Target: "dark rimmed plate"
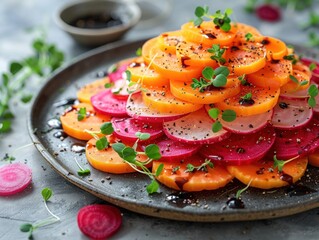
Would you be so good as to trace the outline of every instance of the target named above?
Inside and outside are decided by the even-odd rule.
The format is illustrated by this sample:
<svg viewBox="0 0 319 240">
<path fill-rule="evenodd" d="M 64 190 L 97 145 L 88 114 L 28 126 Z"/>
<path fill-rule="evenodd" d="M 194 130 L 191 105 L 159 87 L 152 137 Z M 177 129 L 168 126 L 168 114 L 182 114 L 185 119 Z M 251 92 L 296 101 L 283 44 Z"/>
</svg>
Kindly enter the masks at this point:
<svg viewBox="0 0 319 240">
<path fill-rule="evenodd" d="M 75 98 L 77 89 L 85 84 L 96 79 L 96 72 L 104 71 L 112 64 L 125 58 L 134 56 L 136 49 L 142 45 L 145 40 L 129 43 L 119 43 L 102 47 L 92 51 L 77 59 L 67 67 L 61 70 L 51 77 L 42 88 L 34 102 L 30 113 L 28 127 L 32 139 L 45 160 L 62 176 L 70 182 L 83 189 L 109 202 L 132 211 L 157 217 L 187 221 L 232 221 L 264 219 L 290 215 L 319 207 L 319 170 L 309 167 L 305 176 L 299 183 L 316 191 L 312 193 L 304 194 L 300 196 L 290 196 L 287 192 L 288 188 L 283 188 L 276 190 L 261 190 L 249 188 L 242 197 L 246 207 L 242 209 L 231 209 L 226 206 L 226 201 L 235 194 L 237 190 L 245 186 L 236 181 L 219 190 L 187 194 L 177 192 L 161 186 L 161 193 L 149 196 L 145 191 L 145 187 L 149 182 L 149 178 L 140 174 L 128 174 L 118 175 L 103 173 L 91 168 L 87 162 L 84 154 L 71 151 L 73 144 L 85 146 L 85 142 L 79 141 L 69 137 L 62 140 L 53 136 L 58 130 L 50 130 L 47 123 L 51 119 L 58 118 L 63 111 L 64 107 L 56 107 L 54 103 L 70 98 Z M 91 177 L 81 177 L 77 176 L 78 167 L 75 162 L 75 158 L 84 166 L 91 169 Z M 313 50 L 297 47 L 297 52 L 314 59 L 318 59 L 319 54 Z M 176 201 L 169 200 L 174 198 Z"/>
</svg>

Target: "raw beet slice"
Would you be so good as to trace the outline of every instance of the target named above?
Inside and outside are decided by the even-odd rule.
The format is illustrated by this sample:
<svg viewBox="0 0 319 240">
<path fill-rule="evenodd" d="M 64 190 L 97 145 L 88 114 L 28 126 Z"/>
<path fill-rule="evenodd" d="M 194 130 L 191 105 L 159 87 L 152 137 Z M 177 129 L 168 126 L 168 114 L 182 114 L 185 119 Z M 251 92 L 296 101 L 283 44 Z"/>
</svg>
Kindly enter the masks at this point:
<svg viewBox="0 0 319 240">
<path fill-rule="evenodd" d="M 16 163 L 12 164 L 8 164 L 0 168 L 0 196 L 6 196 L 13 195 L 22 191 L 31 183 L 32 177 L 32 171 L 27 165 L 19 163 Z"/>
<path fill-rule="evenodd" d="M 95 95 L 91 97 L 91 102 L 95 110 L 96 111 L 100 113 L 118 117 L 125 117 L 127 116 L 126 109 L 126 104 L 127 100 L 123 99 L 119 99 L 114 97 L 110 89 L 109 89 Z"/>
<path fill-rule="evenodd" d="M 292 129 L 301 127 L 309 123 L 312 118 L 313 114 L 313 110 L 312 109 L 308 104 L 307 99 L 300 99 L 302 100 L 294 99 L 282 99 L 280 98 L 277 104 L 274 109 L 274 114 L 272 118 L 272 124 L 275 128 L 286 129 Z"/>
<path fill-rule="evenodd" d="M 163 122 L 172 120 L 177 119 L 183 116 L 185 116 L 185 114 L 177 114 L 171 113 L 164 114 L 160 113 L 148 108 L 144 103 L 142 97 L 141 93 L 137 93 L 133 95 L 127 100 L 127 105 L 126 109 L 128 115 L 135 119 L 151 122 Z"/>
<path fill-rule="evenodd" d="M 151 143 L 155 143 L 160 149 L 160 152 L 162 156 L 160 160 L 161 161 L 169 161 L 180 160 L 191 156 L 197 152 L 200 149 L 201 145 L 193 145 L 175 141 L 166 137 L 164 138 L 159 139 Z M 143 150 L 144 150 L 147 145 L 148 144 L 145 144 L 141 146 Z"/>
<path fill-rule="evenodd" d="M 117 232 L 120 227 L 122 223 L 122 218 L 121 213 L 118 208 L 108 205 L 93 204 L 95 205 L 89 205 L 84 207 L 79 210 L 77 217 L 78 226 L 82 233 L 90 238 L 95 239 L 105 239 L 111 236 Z"/>
<path fill-rule="evenodd" d="M 206 158 L 208 158 L 216 162 L 229 165 L 238 165 L 249 164 L 253 162 L 257 161 L 263 157 L 271 148 L 274 143 L 275 139 L 275 131 L 273 127 L 267 125 L 267 127 L 255 133 L 251 134 L 243 135 L 233 134 L 228 138 L 220 142 L 210 145 L 204 145 L 200 150 L 200 154 Z"/>
<path fill-rule="evenodd" d="M 230 136 L 230 132 L 223 129 L 215 133 L 212 130 L 213 120 L 209 117 L 204 108 L 202 108 L 199 110 L 191 113 L 183 117 L 176 120 L 171 121 L 163 123 L 163 128 L 166 135 L 171 139 L 182 142 L 192 144 L 209 144 L 221 141 L 226 138 Z"/>
<path fill-rule="evenodd" d="M 270 152 L 271 157 L 276 153 L 277 158 L 285 160 L 298 156 L 304 156 L 318 149 L 319 145 L 319 122 L 317 119 L 313 118 L 307 125 L 302 128 L 296 129 L 284 130 L 276 129 L 276 139 L 273 148 Z"/>
<path fill-rule="evenodd" d="M 318 84 L 319 82 L 319 62 L 317 62 L 317 61 L 306 58 L 302 58 L 301 61 L 303 63 L 308 66 L 312 63 L 315 63 L 317 67 L 312 71 L 312 75 L 311 80 L 312 81 Z"/>
<path fill-rule="evenodd" d="M 162 124 L 160 123 L 150 123 L 143 121 L 131 118 L 112 118 L 111 122 L 112 122 L 114 130 L 114 135 L 124 141 L 137 141 L 136 132 L 149 133 L 151 137 L 147 140 L 152 140 L 157 138 L 163 135 L 164 134 Z"/>
<path fill-rule="evenodd" d="M 259 18 L 263 20 L 273 22 L 278 21 L 281 19 L 281 15 L 280 8 L 274 5 L 270 4 L 263 4 L 256 8 L 256 13 Z"/>
<path fill-rule="evenodd" d="M 130 63 L 128 63 L 121 65 L 115 72 L 109 73 L 109 75 L 108 76 L 111 82 L 115 82 L 121 79 L 126 79 L 126 75 L 125 71 L 126 71 L 129 64 Z"/>
</svg>

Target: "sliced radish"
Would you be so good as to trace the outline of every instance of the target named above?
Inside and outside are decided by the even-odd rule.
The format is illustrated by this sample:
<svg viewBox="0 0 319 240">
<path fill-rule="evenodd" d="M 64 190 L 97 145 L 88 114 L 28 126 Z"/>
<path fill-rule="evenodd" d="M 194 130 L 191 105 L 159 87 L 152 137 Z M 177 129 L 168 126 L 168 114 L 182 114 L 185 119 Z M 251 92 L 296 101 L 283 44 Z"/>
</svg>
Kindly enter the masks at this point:
<svg viewBox="0 0 319 240">
<path fill-rule="evenodd" d="M 256 8 L 256 13 L 259 18 L 263 20 L 272 22 L 277 21 L 279 21 L 281 17 L 281 13 L 280 8 L 274 5 L 270 4 L 263 4 Z"/>
<path fill-rule="evenodd" d="M 246 116 L 236 117 L 235 121 L 229 122 L 225 121 L 222 119 L 220 119 L 220 123 L 221 122 L 224 129 L 233 133 L 240 134 L 248 134 L 256 132 L 262 129 L 269 123 L 271 119 L 273 114 L 273 110 L 271 110 L 264 113 L 250 116 Z M 207 104 L 205 107 L 207 111 L 211 108 Z"/>
<path fill-rule="evenodd" d="M 316 104 L 314 108 L 313 107 L 313 111 L 318 117 L 319 113 L 319 94 L 315 97 L 316 103 Z"/>
<path fill-rule="evenodd" d="M 312 118 L 313 114 L 313 110 L 312 109 L 308 104 L 307 99 L 295 100 L 297 99 L 282 99 L 280 98 L 276 105 L 274 109 L 274 114 L 272 118 L 272 124 L 275 128 L 286 129 L 292 129 L 296 128 L 301 127 L 309 123 Z"/>
<path fill-rule="evenodd" d="M 107 205 L 103 205 L 96 204 L 90 205 L 84 207 L 79 210 L 77 217 L 78 226 L 82 233 L 90 238 L 95 239 L 105 239 L 115 234 L 119 229 L 122 223 L 122 218 L 121 213 L 118 208 Z"/>
<path fill-rule="evenodd" d="M 124 141 L 137 141 L 136 132 L 149 133 L 151 137 L 147 140 L 152 140 L 157 138 L 163 135 L 164 134 L 162 124 L 160 123 L 147 123 L 147 122 L 131 118 L 112 118 L 112 122 L 114 130 L 114 135 Z"/>
<path fill-rule="evenodd" d="M 120 79 L 114 83 L 114 85 L 111 90 L 114 96 L 114 97 L 127 100 L 127 99 L 129 96 L 128 88 L 128 84 L 129 82 L 125 79 Z"/>
<path fill-rule="evenodd" d="M 299 155 L 300 157 L 312 152 L 319 148 L 319 122 L 317 119 L 313 118 L 307 125 L 302 128 L 286 130 L 276 129 L 276 139 L 272 149 L 269 154 L 272 155 L 276 154 L 277 158 L 286 160 L 295 157 Z"/>
<path fill-rule="evenodd" d="M 200 149 L 201 145 L 193 145 L 175 141 L 166 137 L 164 138 L 159 139 L 156 141 L 152 143 L 154 143 L 160 148 L 160 152 L 162 156 L 160 160 L 163 161 L 174 161 L 183 159 L 189 157 L 193 155 Z M 141 146 L 143 150 L 144 150 L 147 145 L 148 144 L 145 144 Z"/>
<path fill-rule="evenodd" d="M 121 79 L 126 79 L 126 75 L 125 70 L 126 72 L 128 65 L 129 67 L 129 63 L 127 63 L 122 65 L 114 72 L 110 73 L 109 72 L 108 78 L 109 76 L 110 81 L 115 83 L 117 81 Z"/>
<path fill-rule="evenodd" d="M 170 113 L 164 114 L 160 113 L 148 108 L 144 103 L 142 97 L 141 93 L 136 93 L 129 98 L 127 102 L 127 106 L 126 110 L 128 115 L 135 119 L 152 122 L 163 122 L 172 120 L 177 119 L 183 116 L 185 116 L 185 114 L 178 114 Z"/>
<path fill-rule="evenodd" d="M 220 142 L 216 143 L 212 145 L 204 145 L 200 150 L 200 154 L 205 157 L 217 162 L 224 164 L 233 165 L 238 165 L 249 164 L 253 162 L 257 161 L 263 157 L 270 149 L 274 143 L 275 139 L 275 132 L 273 127 L 269 126 L 255 133 L 247 135 L 243 135 L 233 134 L 228 138 Z"/>
<path fill-rule="evenodd" d="M 171 121 L 163 123 L 163 128 L 166 135 L 171 139 L 191 144 L 208 144 L 218 142 L 230 136 L 230 132 L 223 129 L 215 133 L 212 131 L 212 127 L 213 123 L 212 119 L 209 117 L 204 108 L 202 108 L 199 110 L 191 113 L 183 117 L 176 120 Z"/>
<path fill-rule="evenodd" d="M 306 58 L 302 58 L 301 61 L 303 63 L 308 66 L 312 63 L 315 63 L 317 67 L 312 71 L 312 75 L 311 80 L 318 84 L 319 82 L 319 62 L 316 61 L 311 59 Z"/>
<path fill-rule="evenodd" d="M 22 191 L 31 183 L 32 177 L 32 171 L 27 165 L 19 163 L 15 163 L 13 164 L 9 164 L 1 167 L 0 170 L 0 196 L 6 196 L 13 195 Z"/>
<path fill-rule="evenodd" d="M 100 113 L 104 114 L 108 114 L 112 116 L 121 117 L 125 117 L 127 116 L 126 109 L 126 101 L 128 100 L 123 99 L 119 99 L 114 97 L 110 89 L 101 92 L 91 97 L 91 102 L 95 110 Z"/>
</svg>

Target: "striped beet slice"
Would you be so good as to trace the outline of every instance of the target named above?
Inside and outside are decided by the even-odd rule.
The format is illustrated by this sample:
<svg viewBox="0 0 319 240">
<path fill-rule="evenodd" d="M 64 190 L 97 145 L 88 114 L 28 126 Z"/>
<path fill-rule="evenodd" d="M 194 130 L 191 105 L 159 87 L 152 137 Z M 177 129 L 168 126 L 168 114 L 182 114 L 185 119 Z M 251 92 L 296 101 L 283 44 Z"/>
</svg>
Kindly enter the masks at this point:
<svg viewBox="0 0 319 240">
<path fill-rule="evenodd" d="M 95 110 L 96 111 L 103 114 L 107 114 L 116 117 L 125 117 L 127 116 L 126 109 L 126 104 L 127 100 L 114 97 L 114 96 L 110 89 L 101 92 L 91 97 L 91 102 Z"/>
<path fill-rule="evenodd" d="M 205 157 L 219 163 L 230 165 L 240 165 L 249 164 L 257 161 L 263 157 L 271 148 L 274 143 L 275 139 L 275 131 L 273 127 L 267 125 L 267 127 L 255 133 L 245 135 L 233 134 L 228 138 L 220 142 L 214 144 L 208 145 L 204 145 L 200 150 L 200 154 Z"/>
<path fill-rule="evenodd" d="M 147 140 L 153 140 L 163 135 L 164 134 L 162 124 L 160 123 L 150 123 L 143 121 L 131 118 L 112 118 L 112 120 L 111 120 L 114 130 L 114 135 L 124 141 L 137 141 L 136 132 L 149 133 L 151 137 Z"/>
</svg>

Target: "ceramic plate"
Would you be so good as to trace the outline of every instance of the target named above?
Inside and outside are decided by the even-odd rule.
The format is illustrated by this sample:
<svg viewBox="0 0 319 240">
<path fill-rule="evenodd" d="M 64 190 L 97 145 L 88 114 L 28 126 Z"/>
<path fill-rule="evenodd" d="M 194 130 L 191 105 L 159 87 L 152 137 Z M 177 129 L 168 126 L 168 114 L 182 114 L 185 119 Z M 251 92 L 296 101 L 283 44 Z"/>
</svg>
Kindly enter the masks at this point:
<svg viewBox="0 0 319 240">
<path fill-rule="evenodd" d="M 310 167 L 300 183 L 316 191 L 311 193 L 299 196 L 290 196 L 287 192 L 288 187 L 275 190 L 261 190 L 250 188 L 242 196 L 245 205 L 245 209 L 232 209 L 227 207 L 226 203 L 229 197 L 233 197 L 239 189 L 245 186 L 236 180 L 220 190 L 195 193 L 180 193 L 161 186 L 160 193 L 149 196 L 145 191 L 145 187 L 149 182 L 149 178 L 140 174 L 129 174 L 117 175 L 100 172 L 90 167 L 86 160 L 84 153 L 72 151 L 72 146 L 84 146 L 85 142 L 79 141 L 67 136 L 63 141 L 53 136 L 58 130 L 50 130 L 48 126 L 48 120 L 58 118 L 63 111 L 65 107 L 58 107 L 56 103 L 69 98 L 75 98 L 77 90 L 83 85 L 96 79 L 96 73 L 107 70 L 110 65 L 125 58 L 133 57 L 137 48 L 141 46 L 144 40 L 131 43 L 119 43 L 102 47 L 92 51 L 77 59 L 67 67 L 61 70 L 51 77 L 42 88 L 34 102 L 30 113 L 28 127 L 32 138 L 36 146 L 47 162 L 63 177 L 80 188 L 93 194 L 109 202 L 132 211 L 157 217 L 187 221 L 233 221 L 263 219 L 289 215 L 308 210 L 319 206 L 319 178 L 318 169 Z M 91 177 L 81 177 L 77 176 L 78 167 L 75 161 L 75 157 L 81 165 L 91 169 Z M 313 50 L 296 47 L 297 51 L 305 56 L 318 59 Z"/>
</svg>

